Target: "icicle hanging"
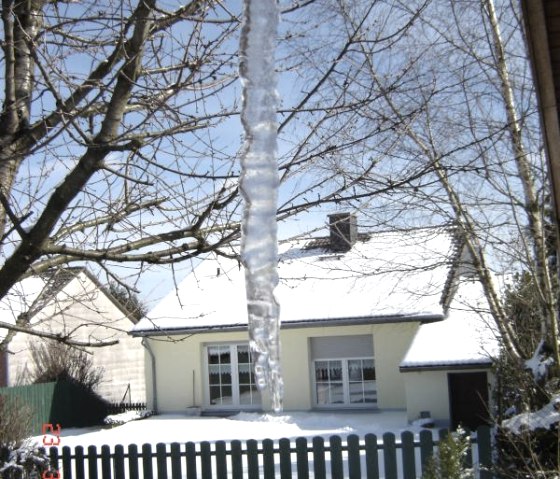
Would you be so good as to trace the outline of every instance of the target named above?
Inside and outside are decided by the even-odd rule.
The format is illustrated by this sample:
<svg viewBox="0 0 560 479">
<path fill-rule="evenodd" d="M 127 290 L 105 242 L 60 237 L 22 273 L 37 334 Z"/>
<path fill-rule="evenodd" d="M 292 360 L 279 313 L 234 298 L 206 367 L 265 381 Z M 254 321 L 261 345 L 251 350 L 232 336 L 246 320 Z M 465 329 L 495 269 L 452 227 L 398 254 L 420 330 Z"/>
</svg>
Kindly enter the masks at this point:
<svg viewBox="0 0 560 479">
<path fill-rule="evenodd" d="M 278 283 L 277 264 L 277 232 L 276 215 L 279 177 L 276 157 L 277 143 L 277 127 L 276 112 L 278 99 L 276 88 L 274 57 L 278 20 L 278 9 L 275 0 L 244 0 L 244 23 L 241 34 L 240 47 L 240 74 L 243 87 L 243 105 L 241 117 L 245 132 L 246 142 L 242 162 L 240 186 L 245 205 L 242 227 L 241 258 L 245 268 L 250 342 L 255 368 L 256 381 L 260 391 L 268 387 L 271 393 L 272 405 L 275 412 L 282 411 L 283 385 L 280 368 L 279 345 L 279 305 L 274 295 L 274 290 Z"/>
</svg>

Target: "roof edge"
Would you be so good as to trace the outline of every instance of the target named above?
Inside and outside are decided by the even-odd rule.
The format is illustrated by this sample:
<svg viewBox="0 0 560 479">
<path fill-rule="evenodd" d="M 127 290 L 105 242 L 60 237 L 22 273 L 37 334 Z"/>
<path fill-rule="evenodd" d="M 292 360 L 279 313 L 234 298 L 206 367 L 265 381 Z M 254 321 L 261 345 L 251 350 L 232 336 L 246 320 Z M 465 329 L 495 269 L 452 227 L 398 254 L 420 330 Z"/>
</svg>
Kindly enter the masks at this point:
<svg viewBox="0 0 560 479">
<path fill-rule="evenodd" d="M 326 319 L 315 319 L 288 321 L 281 323 L 281 329 L 295 329 L 310 328 L 316 326 L 326 327 L 341 326 L 350 326 L 368 324 L 381 324 L 396 323 L 419 322 L 423 324 L 441 321 L 446 317 L 442 314 L 418 314 L 414 315 L 398 315 L 355 317 Z M 132 330 L 127 333 L 134 337 L 159 336 L 190 334 L 200 334 L 229 331 L 233 332 L 238 331 L 245 331 L 248 327 L 247 323 L 236 323 L 238 324 L 198 327 L 165 328 L 150 330 Z"/>
<path fill-rule="evenodd" d="M 487 369 L 493 366 L 493 362 L 490 358 L 486 361 L 466 362 L 448 363 L 444 363 L 424 364 L 405 366 L 400 366 L 399 371 L 403 373 L 413 372 L 430 371 L 459 370 Z"/>
</svg>

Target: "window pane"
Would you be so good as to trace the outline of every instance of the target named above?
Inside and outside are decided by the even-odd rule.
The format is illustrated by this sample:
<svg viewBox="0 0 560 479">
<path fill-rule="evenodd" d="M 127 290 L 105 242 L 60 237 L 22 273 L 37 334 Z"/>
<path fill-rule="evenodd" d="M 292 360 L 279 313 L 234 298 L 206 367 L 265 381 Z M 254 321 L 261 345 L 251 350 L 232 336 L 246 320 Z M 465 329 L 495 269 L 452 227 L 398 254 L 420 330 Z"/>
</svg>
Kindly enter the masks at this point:
<svg viewBox="0 0 560 479">
<path fill-rule="evenodd" d="M 342 380 L 343 371 L 342 366 L 342 362 L 340 361 L 329 361 L 329 379 L 332 380 Z"/>
<path fill-rule="evenodd" d="M 240 345 L 238 346 L 237 347 L 237 359 L 239 364 L 250 364 L 250 357 L 249 348 L 248 344 L 247 346 Z"/>
<path fill-rule="evenodd" d="M 344 404 L 344 391 L 343 382 L 337 383 L 330 383 L 329 393 L 330 397 L 329 400 L 330 404 Z"/>
<path fill-rule="evenodd" d="M 325 384 L 321 383 L 316 385 L 316 390 L 317 404 L 320 405 L 325 405 L 330 403 L 329 394 L 329 388 L 328 384 Z"/>
<path fill-rule="evenodd" d="M 352 381 L 361 381 L 362 379 L 362 360 L 349 360 L 348 363 L 348 372 L 349 380 Z"/>
<path fill-rule="evenodd" d="M 363 363 L 363 374 L 364 380 L 375 380 L 376 378 L 375 368 L 373 360 L 364 360 Z"/>
<path fill-rule="evenodd" d="M 377 403 L 376 385 L 376 381 L 368 381 L 363 383 L 364 395 L 364 402 L 367 403 Z"/>
<path fill-rule="evenodd" d="M 315 376 L 317 381 L 323 381 L 328 380 L 328 362 L 326 361 L 317 361 L 315 364 Z"/>
</svg>

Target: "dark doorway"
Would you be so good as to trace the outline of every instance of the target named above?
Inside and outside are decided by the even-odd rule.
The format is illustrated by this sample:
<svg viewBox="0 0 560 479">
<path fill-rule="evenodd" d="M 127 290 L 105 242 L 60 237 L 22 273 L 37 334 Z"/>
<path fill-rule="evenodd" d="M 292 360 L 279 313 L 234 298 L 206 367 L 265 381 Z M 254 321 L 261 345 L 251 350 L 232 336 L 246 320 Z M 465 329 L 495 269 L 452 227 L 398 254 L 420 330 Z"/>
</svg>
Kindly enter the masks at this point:
<svg viewBox="0 0 560 479">
<path fill-rule="evenodd" d="M 451 421 L 452 428 L 455 429 L 460 425 L 464 428 L 468 428 L 475 431 L 478 426 L 489 423 L 488 381 L 486 372 L 471 372 L 467 373 L 449 373 L 448 378 L 450 405 Z"/>
</svg>

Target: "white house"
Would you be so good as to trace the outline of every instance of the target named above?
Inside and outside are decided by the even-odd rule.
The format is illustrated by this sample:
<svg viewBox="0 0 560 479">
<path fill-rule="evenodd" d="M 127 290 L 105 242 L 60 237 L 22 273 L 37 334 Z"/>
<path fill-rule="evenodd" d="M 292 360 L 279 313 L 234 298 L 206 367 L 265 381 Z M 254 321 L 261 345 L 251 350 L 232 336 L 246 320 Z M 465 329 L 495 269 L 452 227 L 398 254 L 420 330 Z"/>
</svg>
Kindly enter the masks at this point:
<svg viewBox="0 0 560 479">
<path fill-rule="evenodd" d="M 487 372 L 491 364 L 489 353 L 495 352 L 495 343 L 485 349 L 476 346 L 463 357 L 450 345 L 457 337 L 442 338 L 436 327 L 478 318 L 450 308 L 462 272 L 467 273 L 461 243 L 450 229 L 433 228 L 377 233 L 358 232 L 355 215 L 330 215 L 330 235 L 286 242 L 280 245 L 279 264 L 280 284 L 275 291 L 281 306 L 281 355 L 285 391 L 284 406 L 285 410 L 334 409 L 406 409 L 411 420 L 428 413 L 436 420 L 448 421 L 452 418 L 453 389 L 447 390 L 457 372 L 484 373 L 487 398 Z M 166 297 L 144 318 L 132 328 L 131 335 L 145 338 L 148 405 L 160 412 L 178 412 L 197 407 L 208 413 L 269 408 L 266 394 L 258 391 L 254 382 L 248 338 L 244 274 L 235 249 L 210 254 Z M 452 359 L 437 362 L 431 353 L 443 347 L 454 352 Z M 453 411 L 462 423 L 477 411 Z M 435 340 L 426 349 L 425 336 L 430 327 Z"/>
<path fill-rule="evenodd" d="M 100 284 L 96 278 L 84 268 L 63 268 L 50 273 L 28 277 L 15 285 L 5 298 L 0 302 L 0 322 L 14 324 L 23 314 L 29 317 L 34 330 L 69 336 L 76 340 L 93 343 L 116 342 L 112 346 L 85 348 L 91 355 L 94 367 L 103 369 L 103 378 L 97 392 L 111 402 L 145 402 L 145 390 L 144 352 L 140 339 L 130 337 L 127 333 L 134 321 L 130 314 L 114 296 Z M 33 367 L 31 359 L 30 346 L 44 341 L 39 337 L 18 332 L 9 343 L 8 350 L 0 354 L 0 386 L 11 386 L 28 383 L 29 372 Z M 0 327 L 0 339 L 6 336 L 7 330 Z"/>
</svg>

